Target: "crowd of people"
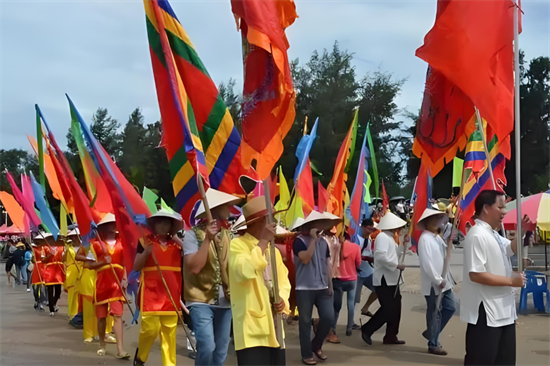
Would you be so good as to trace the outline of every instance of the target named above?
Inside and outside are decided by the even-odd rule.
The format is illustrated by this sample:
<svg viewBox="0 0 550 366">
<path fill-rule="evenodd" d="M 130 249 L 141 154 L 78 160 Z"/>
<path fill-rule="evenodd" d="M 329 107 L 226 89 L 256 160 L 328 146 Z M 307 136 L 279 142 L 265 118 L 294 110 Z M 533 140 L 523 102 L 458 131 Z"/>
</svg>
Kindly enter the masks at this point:
<svg viewBox="0 0 550 366">
<path fill-rule="evenodd" d="M 286 365 L 281 313 L 290 322 L 297 318 L 302 362 L 309 366 L 330 358 L 323 350 L 324 342 L 341 343 L 336 326 L 346 293 L 347 317 L 345 335 L 352 336 L 354 330 L 360 330 L 362 341 L 372 346 L 372 334 L 386 324 L 383 344 L 402 345 L 406 342 L 399 338 L 401 311 L 400 285 L 405 268 L 402 240 L 407 222 L 389 211 L 379 218 L 365 218 L 357 232 L 349 231 L 336 215 L 313 211 L 304 219 L 299 219 L 288 229 L 271 222 L 264 196 L 249 199 L 242 208 L 242 217 L 230 225 L 231 207 L 240 202 L 239 198 L 210 188 L 206 194 L 208 208 L 202 202 L 196 214 L 198 225 L 180 235 L 183 225 L 181 215 L 163 208 L 147 219 L 147 227 L 142 230 L 132 268 L 125 267 L 125 258 L 129 253 L 118 236 L 115 216 L 108 212 L 98 224 L 96 237 L 85 243 L 77 228 L 55 240 L 50 233 L 37 233 L 30 245 L 23 242 L 11 243 L 6 268 L 10 285 L 12 266 L 18 266 L 14 281 L 33 288 L 35 311 L 43 311 L 46 303 L 53 318 L 58 312 L 57 302 L 64 287 L 68 295 L 68 315 L 72 326 L 82 330 L 84 343 L 98 343 L 97 356 L 105 356 L 108 343 L 116 344 L 116 359 L 133 359 L 133 365 L 146 365 L 153 342 L 160 337 L 162 365 L 176 365 L 176 333 L 178 325 L 183 325 L 193 346 L 196 365 L 224 365 L 232 338 L 239 365 Z M 525 280 L 524 275 L 513 272 L 509 259 L 516 251 L 517 241 L 504 238 L 497 233 L 505 213 L 504 195 L 496 191 L 484 191 L 475 199 L 476 223 L 466 236 L 464 248 L 464 279 L 460 316 L 467 324 L 465 365 L 515 364 L 515 306 L 512 287 L 521 287 Z M 449 218 L 449 211 L 427 208 L 419 219 L 418 228 L 423 231 L 418 246 L 423 295 L 427 304 L 425 337 L 428 353 L 441 356 L 447 355 L 438 336 L 456 311 L 453 275 L 444 266 L 448 242 L 444 240 Z M 141 326 L 137 348 L 132 356 L 124 348 L 122 315 L 132 296 Z M 363 286 L 371 291 L 360 311 L 370 319 L 360 326 L 354 323 L 356 304 L 360 303 Z M 374 314 L 368 311 L 377 300 L 381 306 Z M 315 306 L 319 317 L 313 318 Z"/>
</svg>

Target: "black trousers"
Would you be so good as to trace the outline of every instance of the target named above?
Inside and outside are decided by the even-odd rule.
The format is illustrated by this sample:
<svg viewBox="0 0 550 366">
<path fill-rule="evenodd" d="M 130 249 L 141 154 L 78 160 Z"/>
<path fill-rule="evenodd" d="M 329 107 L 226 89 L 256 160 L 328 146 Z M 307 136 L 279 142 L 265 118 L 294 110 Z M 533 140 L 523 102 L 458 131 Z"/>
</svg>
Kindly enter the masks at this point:
<svg viewBox="0 0 550 366">
<path fill-rule="evenodd" d="M 236 351 L 238 365 L 242 365 L 253 366 L 258 365 L 273 366 L 286 365 L 286 359 L 285 350 L 280 348 L 260 347 L 255 347 L 251 348 L 247 348 L 242 350 Z"/>
<path fill-rule="evenodd" d="M 468 324 L 466 334 L 466 355 L 464 361 L 464 365 L 516 365 L 516 344 L 515 323 L 506 326 L 498 327 L 489 327 L 487 324 L 487 315 L 483 303 L 481 303 L 478 314 L 478 320 L 476 325 Z"/>
<path fill-rule="evenodd" d="M 327 288 L 323 290 L 296 290 L 296 301 L 299 312 L 299 333 L 301 353 L 302 359 L 308 359 L 313 357 L 313 352 L 317 352 L 321 349 L 326 337 L 331 329 L 334 317 L 334 310 L 333 299 Z M 314 305 L 318 308 L 319 322 L 313 341 L 311 338 L 312 314 Z"/>
<path fill-rule="evenodd" d="M 47 287 L 49 308 L 50 312 L 54 312 L 55 311 L 55 307 L 61 295 L 61 284 L 57 284 L 55 285 L 49 285 L 45 287 Z M 55 294 L 54 292 L 55 289 Z"/>
<path fill-rule="evenodd" d="M 387 324 L 384 342 L 394 342 L 397 338 L 399 328 L 401 313 L 401 294 L 398 286 L 388 286 L 384 277 L 382 277 L 381 286 L 375 286 L 376 293 L 381 306 L 371 319 L 367 323 L 362 326 L 362 333 L 367 335 L 369 337 L 385 324 Z"/>
</svg>

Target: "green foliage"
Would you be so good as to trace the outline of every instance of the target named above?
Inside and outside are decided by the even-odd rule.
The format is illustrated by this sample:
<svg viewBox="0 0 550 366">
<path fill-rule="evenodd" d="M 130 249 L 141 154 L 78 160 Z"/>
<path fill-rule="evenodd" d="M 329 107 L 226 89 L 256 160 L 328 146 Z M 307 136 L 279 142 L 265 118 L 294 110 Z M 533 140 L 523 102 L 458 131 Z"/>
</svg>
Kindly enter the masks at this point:
<svg viewBox="0 0 550 366">
<path fill-rule="evenodd" d="M 8 149 L 10 150 L 0 149 L 0 189 L 4 191 L 12 192 L 10 185 L 3 171 L 9 171 L 20 188 L 20 177 L 25 171 L 28 175 L 32 171 L 36 178 L 39 175 L 38 161 L 35 155 L 21 149 Z"/>
<path fill-rule="evenodd" d="M 242 97 L 234 90 L 236 83 L 235 79 L 230 78 L 226 85 L 223 81 L 218 87 L 219 93 L 221 97 L 225 102 L 228 109 L 236 127 L 240 133 L 241 131 L 240 115 L 241 111 Z"/>
</svg>

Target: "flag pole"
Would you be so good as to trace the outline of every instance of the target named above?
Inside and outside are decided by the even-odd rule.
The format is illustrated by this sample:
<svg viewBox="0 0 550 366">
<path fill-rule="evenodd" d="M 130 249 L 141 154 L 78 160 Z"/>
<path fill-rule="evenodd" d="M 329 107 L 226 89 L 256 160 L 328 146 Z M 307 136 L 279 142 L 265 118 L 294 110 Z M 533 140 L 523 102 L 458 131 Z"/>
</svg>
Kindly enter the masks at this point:
<svg viewBox="0 0 550 366">
<path fill-rule="evenodd" d="M 521 206 L 521 162 L 520 158 L 521 154 L 520 121 L 520 75 L 519 52 L 519 45 L 518 41 L 519 35 L 519 13 L 521 10 L 519 6 L 519 0 L 515 0 L 514 19 L 514 73 L 515 91 L 514 95 L 515 109 L 515 160 L 516 198 L 517 221 L 516 230 L 516 239 L 519 243 L 522 237 L 521 226 L 522 219 Z M 524 268 L 523 267 L 522 245 L 517 245 L 518 271 L 522 272 Z"/>
<path fill-rule="evenodd" d="M 276 257 L 276 249 L 274 243 L 269 243 L 269 256 L 272 273 L 272 282 L 273 300 L 275 304 L 280 303 L 278 276 Z M 280 347 L 280 349 L 285 349 L 285 346 L 283 334 L 283 325 L 282 314 L 276 312 L 274 316 L 274 322 L 276 337 Z M 267 211 L 268 212 L 267 219 L 268 224 L 273 224 L 273 213 L 270 195 L 269 177 L 263 181 L 264 187 L 264 194 Z"/>
</svg>

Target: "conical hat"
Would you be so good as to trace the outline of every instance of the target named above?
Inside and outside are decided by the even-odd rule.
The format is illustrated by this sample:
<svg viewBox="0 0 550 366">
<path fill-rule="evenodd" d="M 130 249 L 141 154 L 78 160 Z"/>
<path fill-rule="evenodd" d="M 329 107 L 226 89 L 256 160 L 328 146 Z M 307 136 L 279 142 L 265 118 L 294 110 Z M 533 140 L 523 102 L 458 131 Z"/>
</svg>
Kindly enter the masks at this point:
<svg viewBox="0 0 550 366">
<path fill-rule="evenodd" d="M 302 226 L 305 220 L 304 219 L 304 218 L 299 217 L 295 219 L 290 228 L 292 232 L 293 231 L 294 231 Z"/>
<path fill-rule="evenodd" d="M 67 236 L 79 236 L 80 234 L 80 232 L 78 228 L 76 228 L 68 232 Z"/>
<path fill-rule="evenodd" d="M 390 212 L 387 212 L 380 220 L 376 228 L 380 231 L 397 229 L 403 227 L 407 224 L 407 222 L 403 220 L 396 215 Z"/>
<path fill-rule="evenodd" d="M 98 226 L 109 223 L 117 222 L 116 221 L 114 214 L 110 213 L 107 213 L 103 218 L 98 224 Z"/>
<path fill-rule="evenodd" d="M 224 205 L 228 205 L 232 206 L 240 202 L 241 199 L 235 196 L 216 190 L 212 188 L 209 188 L 206 193 L 206 198 L 208 202 L 210 209 L 213 209 L 220 206 Z M 206 213 L 205 212 L 204 203 L 201 201 L 200 205 L 195 216 L 195 220 L 196 219 L 204 218 Z"/>
<path fill-rule="evenodd" d="M 423 220 L 427 219 L 429 217 L 436 215 L 447 215 L 446 212 L 432 209 L 428 208 L 426 208 L 422 214 L 419 220 L 417 225 L 420 230 L 425 230 L 425 226 Z"/>
<path fill-rule="evenodd" d="M 38 233 L 35 237 L 34 239 L 37 240 L 46 240 L 46 238 L 52 237 L 54 236 L 50 233 Z"/>
<path fill-rule="evenodd" d="M 237 231 L 244 230 L 247 228 L 244 215 L 241 215 L 234 223 L 231 228 L 232 231 Z"/>
<path fill-rule="evenodd" d="M 150 219 L 157 217 L 163 217 L 172 219 L 172 226 L 173 224 L 172 231 L 175 233 L 181 230 L 182 230 L 183 226 L 182 216 L 179 214 L 173 211 L 169 211 L 165 209 L 160 209 L 153 215 L 148 218 L 147 219 L 149 225 L 151 224 Z"/>
<path fill-rule="evenodd" d="M 308 224 L 313 223 L 321 230 L 327 230 L 331 228 L 341 222 L 341 220 L 339 217 L 334 215 L 327 212 L 321 213 L 317 211 L 312 211 L 308 216 L 303 222 L 296 221 L 292 227 L 292 230 L 295 230 L 303 226 Z"/>
</svg>

